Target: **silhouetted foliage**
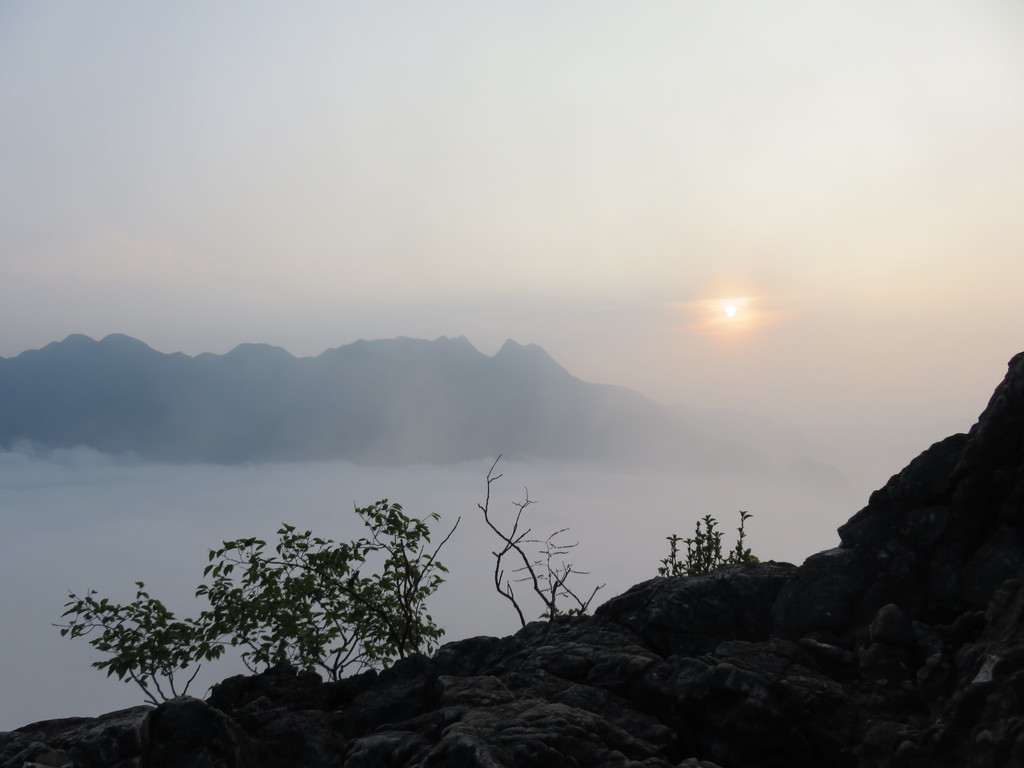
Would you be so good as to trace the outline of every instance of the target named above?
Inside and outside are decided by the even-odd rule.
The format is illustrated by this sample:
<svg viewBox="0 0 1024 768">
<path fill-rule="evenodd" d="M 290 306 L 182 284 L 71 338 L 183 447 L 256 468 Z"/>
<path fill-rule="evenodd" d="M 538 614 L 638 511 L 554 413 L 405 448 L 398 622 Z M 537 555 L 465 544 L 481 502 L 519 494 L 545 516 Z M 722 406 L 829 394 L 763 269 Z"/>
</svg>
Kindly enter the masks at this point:
<svg viewBox="0 0 1024 768">
<path fill-rule="evenodd" d="M 256 537 L 225 541 L 220 549 L 212 550 L 203 576 L 211 580 L 197 587 L 196 595 L 207 598 L 210 607 L 195 618 L 177 619 L 160 601 L 150 598 L 139 581 L 135 602 L 119 606 L 91 590 L 82 599 L 70 592 L 63 616 L 72 618 L 60 627 L 62 636 L 78 637 L 100 632 L 89 643 L 111 657 L 92 664 L 123 680 L 135 681 L 151 702 L 167 698 L 160 679 L 167 682 L 172 697 L 180 694 L 174 683 L 175 674 L 203 661 L 220 657 L 227 647 L 240 647 L 242 660 L 251 670 L 288 662 L 300 669 L 317 669 L 336 681 L 348 667 L 382 666 L 415 652 L 433 650 L 444 632 L 426 611 L 425 601 L 442 584 L 447 570 L 437 557 L 460 521 L 431 552 L 429 522 L 440 519 L 436 513 L 423 520 L 407 517 L 401 506 L 386 499 L 356 511 L 371 535 L 341 543 L 283 524 L 272 553 L 267 551 L 267 542 Z"/>
<path fill-rule="evenodd" d="M 745 546 L 745 523 L 753 514 L 741 510 L 736 543 L 727 555 L 723 555 L 722 544 L 723 533 L 717 529 L 718 522 L 713 516 L 707 515 L 696 523 L 694 537 L 683 539 L 675 533 L 666 538 L 670 545 L 669 555 L 661 561 L 658 574 L 662 576 L 688 576 L 707 573 L 726 564 L 759 562 L 758 558 L 753 555 L 750 548 Z M 686 546 L 685 559 L 680 559 L 680 542 Z"/>
<path fill-rule="evenodd" d="M 106 598 L 97 598 L 96 590 L 90 590 L 81 598 L 71 592 L 62 617 L 72 616 L 68 624 L 58 625 L 62 636 L 77 637 L 98 633 L 89 642 L 95 649 L 112 656 L 91 665 L 123 680 L 135 682 L 152 704 L 168 697 L 161 682 L 167 686 L 171 697 L 185 694 L 198 671 L 198 665 L 181 690 L 177 690 L 175 675 L 202 661 L 219 657 L 224 651 L 223 645 L 209 642 L 203 627 L 193 619 L 177 620 L 171 611 L 145 591 L 143 582 L 138 581 L 135 601 L 126 605 L 113 604 Z"/>
</svg>

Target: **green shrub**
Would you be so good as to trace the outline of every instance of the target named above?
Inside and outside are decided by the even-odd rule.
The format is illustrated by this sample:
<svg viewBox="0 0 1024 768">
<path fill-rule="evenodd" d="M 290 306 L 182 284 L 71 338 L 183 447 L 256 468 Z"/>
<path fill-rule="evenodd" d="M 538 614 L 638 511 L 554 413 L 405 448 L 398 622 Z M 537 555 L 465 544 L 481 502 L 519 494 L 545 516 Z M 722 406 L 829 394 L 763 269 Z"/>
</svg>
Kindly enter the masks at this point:
<svg viewBox="0 0 1024 768">
<path fill-rule="evenodd" d="M 688 576 L 707 573 L 724 565 L 736 563 L 750 563 L 759 561 L 745 545 L 745 523 L 753 514 L 741 510 L 736 544 L 727 555 L 723 555 L 722 544 L 722 532 L 717 529 L 717 520 L 709 514 L 697 521 L 694 537 L 683 539 L 675 533 L 669 536 L 670 551 L 668 556 L 662 560 L 657 573 L 662 576 Z M 685 560 L 680 559 L 680 542 L 686 546 Z"/>
<path fill-rule="evenodd" d="M 338 543 L 283 523 L 274 550 L 268 553 L 266 540 L 254 538 L 236 539 L 211 552 L 203 576 L 209 580 L 195 591 L 210 604 L 198 617 L 180 620 L 139 586 L 135 602 L 119 606 L 91 590 L 82 599 L 71 592 L 63 617 L 71 617 L 68 623 L 60 626 L 62 635 L 78 637 L 98 632 L 89 643 L 111 657 L 92 664 L 123 680 L 135 681 L 151 702 L 167 697 L 160 681 L 165 680 L 172 696 L 179 695 L 173 676 L 196 664 L 220 657 L 228 646 L 240 648 L 242 661 L 253 671 L 287 661 L 302 670 L 319 670 L 336 681 L 347 668 L 385 665 L 416 652 L 434 649 L 443 633 L 426 610 L 426 600 L 443 582 L 446 569 L 436 556 L 454 532 L 458 522 L 431 552 L 429 522 L 440 519 L 435 513 L 424 520 L 408 517 L 400 506 L 385 499 L 355 511 L 369 531 L 369 536 Z"/>
</svg>

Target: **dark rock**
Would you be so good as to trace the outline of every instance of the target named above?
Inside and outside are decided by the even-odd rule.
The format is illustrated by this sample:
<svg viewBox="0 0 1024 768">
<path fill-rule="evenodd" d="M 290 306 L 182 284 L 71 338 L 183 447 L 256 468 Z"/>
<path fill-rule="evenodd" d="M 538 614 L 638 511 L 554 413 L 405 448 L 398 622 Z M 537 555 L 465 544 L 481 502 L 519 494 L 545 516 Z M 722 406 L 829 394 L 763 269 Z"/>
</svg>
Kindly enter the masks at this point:
<svg viewBox="0 0 1024 768">
<path fill-rule="evenodd" d="M 840 639 L 849 647 L 866 643 L 869 624 L 879 609 L 890 603 L 899 607 L 910 619 L 933 625 L 950 623 L 965 612 L 984 610 L 995 589 L 1020 571 L 1024 549 L 1024 352 L 1011 360 L 1009 371 L 976 424 L 967 435 L 955 435 L 931 446 L 871 497 L 867 506 L 840 528 L 841 547 L 808 559 L 794 580 L 785 587 L 775 608 L 775 631 L 789 637 L 816 635 Z"/>
<path fill-rule="evenodd" d="M 0 765 L 21 768 L 25 763 L 37 762 L 44 753 L 66 755 L 77 768 L 86 768 L 129 765 L 140 757 L 145 737 L 147 718 L 152 709 L 146 705 L 107 714 L 97 718 L 74 718 L 44 721 L 28 725 L 6 734 L 0 734 Z"/>
<path fill-rule="evenodd" d="M 152 768 L 242 768 L 254 764 L 249 755 L 250 741 L 240 727 L 224 714 L 200 700 L 187 697 L 181 697 L 165 702 L 148 714 L 142 753 L 142 764 Z"/>
<path fill-rule="evenodd" d="M 869 627 L 869 637 L 871 642 L 902 648 L 910 649 L 914 647 L 916 642 L 910 621 L 906 615 L 897 605 L 888 604 L 879 610 Z"/>
<path fill-rule="evenodd" d="M 983 630 L 975 641 L 962 644 L 952 652 L 936 659 L 932 666 L 941 666 L 940 683 L 921 689 L 932 701 L 932 710 L 936 712 L 929 733 L 928 748 L 921 751 L 907 765 L 949 765 L 1001 766 L 1022 764 L 1024 737 L 1024 645 L 1022 641 L 1024 622 L 1024 587 L 1019 579 L 1007 581 L 995 594 L 989 605 Z"/>
<path fill-rule="evenodd" d="M 210 706 L 236 717 L 247 710 L 258 711 L 267 709 L 304 707 L 324 710 L 338 708 L 346 704 L 371 684 L 378 674 L 372 670 L 336 682 L 324 683 L 316 672 L 300 672 L 288 664 L 282 664 L 256 676 L 246 675 L 233 676 L 212 687 L 208 700 Z"/>
<path fill-rule="evenodd" d="M 841 530 L 841 547 L 810 557 L 801 567 L 775 563 L 736 565 L 691 578 L 651 579 L 610 600 L 591 615 L 530 624 L 510 638 L 472 638 L 445 645 L 431 658 L 413 656 L 380 673 L 368 672 L 332 684 L 285 667 L 223 681 L 205 702 L 187 698 L 90 719 L 49 720 L 0 735 L 0 768 L 71 763 L 78 768 L 189 766 L 264 768 L 294 766 L 510 768 L 514 766 L 645 766 L 649 768 L 765 768 L 773 767 L 978 768 L 1024 765 L 1024 356 L 1018 356 L 974 429 L 933 445 L 887 483 Z"/>
<path fill-rule="evenodd" d="M 772 609 L 774 633 L 793 639 L 809 637 L 830 645 L 852 648 L 855 642 L 846 635 L 852 631 L 866 630 L 866 623 L 858 624 L 853 618 L 860 598 L 859 586 L 868 580 L 874 557 L 843 548 L 835 548 L 810 556 L 783 587 Z"/>
<path fill-rule="evenodd" d="M 880 609 L 868 628 L 869 644 L 857 653 L 861 676 L 870 680 L 882 680 L 889 684 L 898 684 L 909 679 L 916 672 L 918 665 L 918 656 L 915 635 L 910 621 L 899 607 L 890 603 Z"/>
<path fill-rule="evenodd" d="M 772 562 L 726 566 L 711 573 L 687 578 L 656 578 L 638 585 L 600 606 L 594 613 L 630 629 L 653 649 L 663 655 L 698 655 L 713 649 L 725 639 L 766 640 L 772 631 L 772 607 L 780 590 L 794 575 L 796 568 L 792 565 Z"/>
</svg>

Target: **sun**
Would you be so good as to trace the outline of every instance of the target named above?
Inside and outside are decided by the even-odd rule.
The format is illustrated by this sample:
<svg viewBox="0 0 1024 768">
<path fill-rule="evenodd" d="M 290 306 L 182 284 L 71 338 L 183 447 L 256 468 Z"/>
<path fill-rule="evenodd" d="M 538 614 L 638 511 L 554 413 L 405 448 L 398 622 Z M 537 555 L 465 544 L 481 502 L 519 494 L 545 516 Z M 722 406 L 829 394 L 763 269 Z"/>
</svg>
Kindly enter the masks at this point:
<svg viewBox="0 0 1024 768">
<path fill-rule="evenodd" d="M 757 330 L 760 326 L 763 313 L 759 311 L 757 306 L 758 298 L 736 294 L 720 294 L 714 298 L 699 299 L 674 305 L 684 309 L 690 321 L 686 328 L 709 333 L 719 333 L 726 337 L 741 338 L 747 336 L 749 331 Z"/>
</svg>

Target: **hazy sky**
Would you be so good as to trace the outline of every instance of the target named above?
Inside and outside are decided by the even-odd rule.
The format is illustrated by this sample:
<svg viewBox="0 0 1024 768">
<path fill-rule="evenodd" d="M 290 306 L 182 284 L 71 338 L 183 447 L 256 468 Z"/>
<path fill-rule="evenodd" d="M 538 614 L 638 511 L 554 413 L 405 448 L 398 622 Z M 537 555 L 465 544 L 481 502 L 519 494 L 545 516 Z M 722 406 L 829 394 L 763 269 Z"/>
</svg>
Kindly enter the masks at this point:
<svg viewBox="0 0 1024 768">
<path fill-rule="evenodd" d="M 0 18 L 0 357 L 74 334 L 128 333 L 163 351 L 225 352 L 241 342 L 262 340 L 305 356 L 364 337 L 464 335 L 490 355 L 506 337 L 539 344 L 580 378 L 631 386 L 663 402 L 749 410 L 805 424 L 899 417 L 914 425 L 977 415 L 1013 353 L 1024 349 L 1024 6 L 1017 0 L 639 2 L 227 3 L 52 2 L 5 0 Z"/>
</svg>

